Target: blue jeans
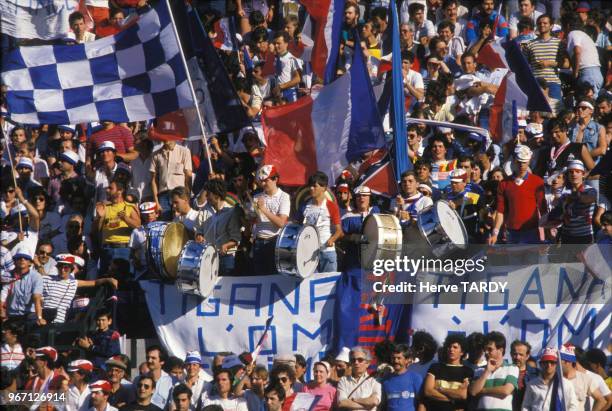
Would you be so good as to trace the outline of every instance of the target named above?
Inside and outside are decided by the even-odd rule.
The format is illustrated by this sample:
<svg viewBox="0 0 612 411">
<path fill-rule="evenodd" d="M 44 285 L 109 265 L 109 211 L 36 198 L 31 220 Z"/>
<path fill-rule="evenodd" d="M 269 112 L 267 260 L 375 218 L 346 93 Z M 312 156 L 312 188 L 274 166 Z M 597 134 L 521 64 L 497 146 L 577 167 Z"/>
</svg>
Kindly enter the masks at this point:
<svg viewBox="0 0 612 411">
<path fill-rule="evenodd" d="M 326 272 L 337 272 L 337 255 L 335 250 L 330 251 L 324 251 L 320 253 L 319 258 L 319 262 L 317 272 L 323 273 Z"/>
<path fill-rule="evenodd" d="M 270 239 L 256 239 L 253 245 L 253 261 L 255 273 L 257 275 L 265 275 L 277 273 L 275 262 L 275 248 L 277 236 Z"/>
<path fill-rule="evenodd" d="M 588 67 L 580 70 L 579 75 L 578 82 L 586 82 L 592 85 L 594 92 L 594 96 L 597 97 L 602 86 L 604 81 L 601 71 L 601 67 Z"/>
<path fill-rule="evenodd" d="M 119 247 L 115 248 L 116 247 L 103 246 L 101 251 L 99 263 L 99 274 L 106 274 L 113 259 L 124 259 L 130 262 L 130 248 Z"/>
<path fill-rule="evenodd" d="M 172 208 L 170 196 L 170 190 L 161 193 L 158 194 L 158 200 L 161 207 L 160 220 L 167 221 L 172 221 Z"/>
<path fill-rule="evenodd" d="M 225 256 L 220 256 L 219 265 L 219 275 L 232 275 L 235 267 L 235 256 L 233 255 L 223 255 Z"/>
<path fill-rule="evenodd" d="M 508 230 L 508 244 L 540 244 L 539 233 L 537 229 L 533 229 L 531 230 Z"/>
<path fill-rule="evenodd" d="M 562 101 L 562 93 L 561 86 L 559 83 L 555 83 L 549 82 L 548 84 L 549 90 L 548 95 L 552 98 Z"/>
</svg>

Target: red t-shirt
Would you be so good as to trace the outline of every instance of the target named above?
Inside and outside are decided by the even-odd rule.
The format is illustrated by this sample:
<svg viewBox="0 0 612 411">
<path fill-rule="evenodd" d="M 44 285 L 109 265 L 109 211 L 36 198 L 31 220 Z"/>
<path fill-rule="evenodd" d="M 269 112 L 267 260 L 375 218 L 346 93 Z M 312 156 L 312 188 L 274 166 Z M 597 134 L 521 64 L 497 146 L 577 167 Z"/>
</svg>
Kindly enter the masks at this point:
<svg viewBox="0 0 612 411">
<path fill-rule="evenodd" d="M 107 130 L 105 129 L 99 131 L 93 134 L 89 140 L 88 149 L 89 154 L 93 155 L 101 144 L 106 141 L 110 141 L 114 143 L 118 154 L 123 154 L 127 152 L 129 148 L 134 148 L 134 140 L 131 131 L 123 126 L 116 125 L 112 128 Z"/>
<path fill-rule="evenodd" d="M 544 190 L 544 182 L 542 178 L 536 175 L 530 173 L 525 181 L 521 185 L 517 185 L 513 179 L 507 179 L 501 182 L 498 188 L 497 197 L 497 212 L 504 214 L 504 221 L 508 229 L 515 230 L 529 230 L 538 228 L 539 217 L 538 210 L 545 211 Z"/>
</svg>

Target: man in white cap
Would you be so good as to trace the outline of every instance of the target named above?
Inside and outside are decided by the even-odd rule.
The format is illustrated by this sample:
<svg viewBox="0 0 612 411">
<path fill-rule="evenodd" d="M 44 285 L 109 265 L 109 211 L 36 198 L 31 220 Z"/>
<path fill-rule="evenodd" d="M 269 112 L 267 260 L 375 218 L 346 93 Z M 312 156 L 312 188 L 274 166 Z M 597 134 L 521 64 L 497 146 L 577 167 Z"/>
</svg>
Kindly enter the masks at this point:
<svg viewBox="0 0 612 411">
<path fill-rule="evenodd" d="M 71 410 L 85 411 L 89 407 L 90 391 L 87 382 L 93 370 L 93 365 L 90 361 L 82 359 L 78 359 L 69 363 L 66 370 L 69 376 L 69 383 L 66 401 L 66 409 Z"/>
<path fill-rule="evenodd" d="M 556 206 L 549 215 L 548 219 L 551 224 L 555 225 L 562 221 L 560 229 L 561 241 L 562 244 L 589 244 L 593 242 L 593 235 L 592 220 L 597 197 L 597 193 L 594 188 L 584 184 L 584 180 L 586 171 L 583 163 L 579 160 L 573 160 L 568 163 L 566 171 L 566 180 L 572 193 L 562 195 Z"/>
<path fill-rule="evenodd" d="M 46 318 L 46 320 L 57 324 L 64 323 L 68 311 L 76 294 L 77 288 L 88 288 L 101 286 L 107 284 L 117 289 L 117 280 L 113 278 L 102 278 L 95 280 L 78 280 L 74 278 L 73 273 L 75 269 L 76 260 L 74 255 L 69 254 L 60 254 L 55 257 L 58 272 L 58 276 L 43 276 L 43 308 L 45 313 L 49 313 L 54 318 Z"/>
<path fill-rule="evenodd" d="M 256 215 L 256 219 L 253 228 L 253 234 L 255 238 L 253 246 L 254 267 L 255 273 L 262 274 L 271 274 L 276 272 L 274 261 L 274 256 L 276 240 L 281 230 L 287 223 L 289 217 L 291 204 L 289 195 L 278 187 L 278 183 L 280 176 L 274 165 L 264 165 L 259 168 L 256 175 L 258 185 L 264 190 L 253 198 L 253 207 Z"/>
<path fill-rule="evenodd" d="M 7 236 L 5 246 L 12 250 L 13 255 L 18 250 L 26 250 L 30 255 L 34 255 L 38 241 L 38 232 L 40 224 L 40 218 L 39 214 L 35 208 L 25 197 L 23 191 L 18 187 L 14 188 L 18 201 L 17 205 L 11 208 L 8 218 L 4 219 L 5 226 L 3 227 L 4 233 Z"/>
<path fill-rule="evenodd" d="M 28 193 L 29 190 L 34 187 L 40 187 L 41 185 L 38 181 L 34 180 L 33 176 L 34 172 L 34 163 L 30 158 L 26 157 L 21 157 L 15 168 L 17 172 L 18 176 L 16 180 L 17 184 L 21 189 L 24 193 Z"/>
<path fill-rule="evenodd" d="M 142 225 L 134 229 L 131 234 L 128 246 L 131 250 L 130 254 L 135 270 L 135 279 L 137 279 L 148 271 L 147 260 L 147 250 L 146 246 L 147 242 L 147 235 L 146 226 L 151 223 L 157 220 L 159 213 L 157 206 L 154 202 L 142 202 L 139 207 Z"/>
<path fill-rule="evenodd" d="M 346 347 L 342 347 L 342 348 L 338 354 L 335 358 L 332 364 L 332 372 L 330 378 L 330 380 L 334 386 L 336 386 L 340 378 L 351 373 L 351 369 L 349 359 L 350 352 L 350 348 Z"/>
<path fill-rule="evenodd" d="M 56 202 L 60 200 L 60 190 L 62 182 L 69 179 L 79 177 L 76 171 L 76 167 L 79 162 L 79 155 L 73 151 L 64 151 L 57 157 L 60 164 L 61 175 L 55 177 L 50 180 L 48 189 L 50 197 Z"/>
<path fill-rule="evenodd" d="M 454 208 L 462 219 L 468 234 L 470 243 L 481 242 L 479 230 L 479 210 L 485 206 L 484 201 L 484 197 L 472 190 L 468 183 L 469 176 L 467 171 L 461 167 L 450 171 L 450 178 L 451 184 L 444 192 L 444 198 L 452 208 Z"/>
<path fill-rule="evenodd" d="M 526 146 L 520 145 L 515 148 L 514 157 L 515 175 L 499 184 L 497 195 L 497 215 L 488 241 L 489 245 L 496 244 L 503 223 L 505 222 L 508 232 L 507 243 L 512 244 L 534 244 L 540 241 L 538 229 L 539 216 L 547 212 L 546 205 L 543 179 L 529 171 L 529 164 L 533 152 Z"/>
<path fill-rule="evenodd" d="M 354 189 L 354 199 L 355 207 L 352 211 L 345 214 L 341 219 L 341 225 L 344 235 L 341 240 L 341 244 L 343 244 L 345 249 L 345 253 L 344 257 L 341 261 L 345 270 L 351 267 L 358 267 L 362 264 L 359 258 L 360 252 L 362 234 L 363 222 L 368 215 L 373 214 L 380 213 L 380 209 L 376 206 L 371 206 L 372 193 L 369 187 L 362 185 Z"/>
<path fill-rule="evenodd" d="M 588 376 L 586 372 L 578 369 L 576 354 L 576 348 L 572 343 L 567 343 L 560 347 L 559 353 L 563 376 L 564 378 L 569 380 L 574 389 L 576 396 L 577 410 L 604 410 L 606 405 L 606 400 L 599 389 L 597 384 L 593 379 Z M 587 407 L 587 402 L 591 402 L 591 407 Z"/>
<path fill-rule="evenodd" d="M 31 392 L 43 394 L 59 390 L 62 382 L 66 377 L 55 368 L 55 364 L 58 358 L 58 353 L 56 349 L 50 346 L 45 346 L 35 350 L 35 361 L 36 375 L 28 380 L 25 385 L 24 389 Z"/>
<path fill-rule="evenodd" d="M 43 317 L 43 302 L 42 298 L 43 292 L 43 279 L 41 275 L 31 268 L 33 258 L 31 254 L 24 251 L 16 253 L 13 257 L 15 268 L 13 272 L 13 277 L 17 279 L 7 286 L 2 287 L 1 295 L 0 314 L 0 319 L 4 320 L 9 319 L 13 319 L 19 321 L 30 321 L 35 323 L 40 326 L 45 325 L 46 322 Z"/>
<path fill-rule="evenodd" d="M 88 385 L 91 393 L 91 406 L 87 411 L 117 411 L 117 408 L 110 405 L 108 401 L 111 391 L 112 387 L 111 383 L 105 380 L 98 380 Z"/>
<path fill-rule="evenodd" d="M 94 183 L 96 191 L 95 198 L 95 202 L 106 201 L 107 199 L 106 189 L 114 177 L 118 167 L 118 163 L 116 161 L 116 148 L 113 142 L 109 141 L 104 141 L 98 148 L 96 153 L 98 157 L 97 167 L 95 168 Z"/>
<path fill-rule="evenodd" d="M 557 375 L 558 359 L 557 349 L 552 348 L 545 348 L 539 360 L 540 368 L 540 375 L 528 382 L 523 401 L 521 411 L 536 411 L 552 409 L 553 403 L 553 398 L 558 397 L 558 393 L 554 391 L 555 376 Z M 578 405 L 574 387 L 570 381 L 563 377 L 563 383 L 559 384 L 559 388 L 563 387 L 563 398 L 566 406 L 566 410 L 578 410 Z"/>
<path fill-rule="evenodd" d="M 192 409 L 198 409 L 202 395 L 211 385 L 209 383 L 214 379 L 206 372 L 201 368 L 202 360 L 200 353 L 197 351 L 191 351 L 186 354 L 184 363 L 186 374 L 184 384 L 192 391 L 191 402 Z M 169 402 L 169 409 L 171 410 L 175 409 L 174 402 Z M 173 395 L 172 390 L 169 395 L 170 399 Z"/>
</svg>

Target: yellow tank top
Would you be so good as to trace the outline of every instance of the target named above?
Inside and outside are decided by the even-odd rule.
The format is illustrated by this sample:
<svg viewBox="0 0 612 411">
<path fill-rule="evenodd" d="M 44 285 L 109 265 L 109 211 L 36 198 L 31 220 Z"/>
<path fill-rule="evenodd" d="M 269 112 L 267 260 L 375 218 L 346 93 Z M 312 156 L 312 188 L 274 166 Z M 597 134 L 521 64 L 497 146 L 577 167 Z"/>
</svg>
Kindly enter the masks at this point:
<svg viewBox="0 0 612 411">
<path fill-rule="evenodd" d="M 134 212 L 136 212 L 135 205 L 125 202 L 114 204 L 110 204 L 106 205 L 106 212 L 102 229 L 103 239 L 103 243 L 107 244 L 120 243 L 128 243 L 133 229 L 128 226 L 127 223 L 118 216 L 119 212 L 124 211 L 128 217 Z"/>
</svg>

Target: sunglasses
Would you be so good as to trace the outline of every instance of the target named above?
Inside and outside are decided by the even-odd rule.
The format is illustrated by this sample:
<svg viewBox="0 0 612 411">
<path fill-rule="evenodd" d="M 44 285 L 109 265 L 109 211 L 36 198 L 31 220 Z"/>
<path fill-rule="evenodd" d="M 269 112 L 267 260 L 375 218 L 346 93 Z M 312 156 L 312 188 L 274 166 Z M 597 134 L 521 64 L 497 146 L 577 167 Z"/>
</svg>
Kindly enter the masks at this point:
<svg viewBox="0 0 612 411">
<path fill-rule="evenodd" d="M 543 366 L 552 366 L 556 365 L 556 362 L 552 361 L 542 361 L 539 363 Z"/>
<path fill-rule="evenodd" d="M 139 388 L 143 388 L 147 389 L 151 388 L 151 385 L 147 384 L 138 384 L 137 387 Z"/>
<path fill-rule="evenodd" d="M 357 362 L 358 363 L 362 363 L 366 361 L 367 360 L 363 357 L 356 357 L 358 358 L 352 357 L 354 358 L 350 358 L 349 362 L 353 363 Z"/>
</svg>

